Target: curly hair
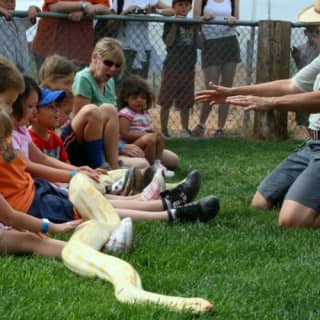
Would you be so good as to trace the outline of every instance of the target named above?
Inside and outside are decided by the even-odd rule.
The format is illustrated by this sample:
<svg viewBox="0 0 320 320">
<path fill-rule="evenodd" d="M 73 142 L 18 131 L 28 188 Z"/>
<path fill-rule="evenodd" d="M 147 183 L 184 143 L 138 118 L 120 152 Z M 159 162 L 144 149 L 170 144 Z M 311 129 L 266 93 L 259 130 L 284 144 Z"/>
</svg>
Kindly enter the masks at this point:
<svg viewBox="0 0 320 320">
<path fill-rule="evenodd" d="M 127 106 L 127 101 L 128 97 L 133 95 L 144 94 L 146 97 L 147 102 L 146 109 L 148 109 L 152 107 L 153 103 L 153 95 L 151 91 L 150 87 L 147 81 L 137 75 L 131 75 L 123 80 L 119 96 L 119 101 L 118 106 L 119 110 Z"/>
</svg>

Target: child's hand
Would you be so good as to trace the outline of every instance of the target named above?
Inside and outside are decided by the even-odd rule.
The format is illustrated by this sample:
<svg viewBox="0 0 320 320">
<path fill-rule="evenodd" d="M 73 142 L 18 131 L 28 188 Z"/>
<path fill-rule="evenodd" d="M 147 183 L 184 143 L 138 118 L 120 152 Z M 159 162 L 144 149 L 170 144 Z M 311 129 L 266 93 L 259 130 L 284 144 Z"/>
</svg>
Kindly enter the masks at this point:
<svg viewBox="0 0 320 320">
<path fill-rule="evenodd" d="M 84 221 L 81 219 L 77 219 L 79 220 L 75 220 L 65 223 L 58 224 L 54 223 L 50 223 L 50 232 L 57 233 L 65 233 L 70 231 L 74 229 Z"/>
<path fill-rule="evenodd" d="M 95 170 L 90 168 L 90 170 L 85 169 L 81 169 L 76 172 L 79 172 L 86 175 L 87 176 L 97 182 L 99 182 L 99 176 L 100 174 Z"/>
<path fill-rule="evenodd" d="M 125 144 L 124 148 L 123 149 L 121 154 L 126 156 L 133 157 L 143 157 L 145 156 L 144 152 L 141 148 L 134 144 Z"/>
</svg>

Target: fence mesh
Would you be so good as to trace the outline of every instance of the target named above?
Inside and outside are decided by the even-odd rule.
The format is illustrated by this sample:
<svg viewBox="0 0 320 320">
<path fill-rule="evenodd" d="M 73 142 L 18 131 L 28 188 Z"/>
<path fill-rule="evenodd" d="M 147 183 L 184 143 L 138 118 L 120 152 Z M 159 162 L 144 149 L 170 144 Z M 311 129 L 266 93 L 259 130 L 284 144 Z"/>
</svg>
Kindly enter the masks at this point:
<svg viewBox="0 0 320 320">
<path fill-rule="evenodd" d="M 255 82 L 256 74 L 257 40 L 258 28 L 255 23 L 251 25 L 239 23 L 234 27 L 237 31 L 237 36 L 240 46 L 241 61 L 237 66 L 233 84 L 235 86 L 250 84 Z M 163 27 L 165 19 L 158 18 L 157 22 L 148 22 L 148 33 L 152 48 L 150 56 L 150 62 L 147 75 L 148 82 L 150 83 L 156 102 L 159 96 L 162 72 L 162 64 L 166 56 L 166 47 L 162 39 Z M 250 136 L 250 130 L 252 126 L 253 113 L 244 112 L 239 108 L 231 106 L 228 115 L 225 127 L 225 136 L 240 135 Z M 169 122 L 169 128 L 171 135 L 178 137 L 181 129 L 179 112 L 172 106 L 170 113 Z M 195 91 L 205 88 L 205 84 L 203 74 L 201 67 L 201 49 L 197 49 L 197 61 L 195 67 Z M 87 38 L 85 34 L 79 39 L 68 39 L 68 30 L 63 30 L 65 42 L 67 39 L 76 52 L 86 46 L 89 40 L 93 47 L 92 37 Z M 292 25 L 291 42 L 292 46 L 297 46 L 303 44 L 306 40 L 302 25 L 296 26 Z M 294 113 L 288 112 L 288 122 L 289 134 L 300 137 L 304 137 L 307 133 L 304 129 L 296 125 Z M 213 106 L 211 113 L 207 121 L 207 128 L 204 136 L 212 136 L 217 128 L 217 106 Z M 194 103 L 190 113 L 190 129 L 194 128 L 199 121 L 200 104 Z M 160 106 L 156 104 L 152 109 L 153 123 L 156 129 L 160 130 Z M 37 31 L 37 24 L 28 29 L 26 33 L 30 48 Z M 34 77 L 37 78 L 37 73 L 36 60 L 30 49 L 30 65 Z M 290 72 L 292 76 L 297 70 L 292 57 L 288 57 L 290 60 Z M 56 40 L 59 35 L 55 34 L 42 45 L 45 47 Z M 180 55 L 175 58 L 179 61 L 188 61 L 189 55 Z M 135 35 L 136 41 L 143 42 L 146 40 L 141 38 L 141 32 Z M 9 39 L 4 39 L 4 46 L 13 46 Z M 12 56 L 8 58 L 16 62 Z M 12 27 L 18 28 L 13 22 Z M 40 19 L 50 19 L 44 16 Z M 176 86 L 173 80 L 172 86 Z M 133 20 L 129 23 L 135 23 Z M 1 48 L 0 54 L 3 54 Z M 144 19 L 140 17 L 140 21 Z M 216 50 L 220 50 L 217 46 Z M 62 51 L 58 53 L 66 53 Z"/>
</svg>

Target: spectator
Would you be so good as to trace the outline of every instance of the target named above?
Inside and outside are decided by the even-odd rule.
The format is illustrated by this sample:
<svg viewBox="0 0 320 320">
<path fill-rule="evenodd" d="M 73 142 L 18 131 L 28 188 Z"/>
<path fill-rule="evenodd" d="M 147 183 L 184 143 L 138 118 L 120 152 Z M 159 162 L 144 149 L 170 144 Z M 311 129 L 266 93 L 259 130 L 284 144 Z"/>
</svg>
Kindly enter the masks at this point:
<svg viewBox="0 0 320 320">
<path fill-rule="evenodd" d="M 307 39 L 305 43 L 297 47 L 292 47 L 291 54 L 299 71 L 301 69 L 307 65 L 319 55 L 320 51 L 320 30 L 319 26 L 309 26 L 304 29 L 304 33 Z M 308 120 L 309 114 L 301 112 L 296 112 L 296 121 L 297 125 L 300 125 L 306 128 L 308 127 Z"/>
<path fill-rule="evenodd" d="M 320 113 L 309 115 L 309 129 L 312 134 L 310 139 L 301 147 L 286 159 L 265 178 L 259 186 L 252 200 L 252 205 L 257 208 L 269 208 L 280 206 L 279 225 L 288 228 L 298 227 L 311 228 L 320 228 L 320 191 L 319 187 L 320 179 L 319 173 L 320 169 L 320 145 L 319 141 L 320 133 Z M 209 83 L 210 90 L 199 91 L 196 96 L 196 101 L 212 104 L 217 103 L 228 103 L 241 106 L 246 110 L 265 111 L 275 109 L 282 111 L 303 111 L 312 113 L 319 112 L 320 86 L 319 80 L 320 68 L 320 55 L 290 79 L 279 80 L 253 85 L 229 88 Z M 320 22 L 320 13 L 314 7 L 320 7 L 320 0 L 305 10 L 298 16 L 301 22 Z"/>
<path fill-rule="evenodd" d="M 195 65 L 197 56 L 197 29 L 193 24 L 171 23 L 166 22 L 164 25 L 163 38 L 166 45 L 167 53 L 164 63 L 159 99 L 158 102 L 161 107 L 160 116 L 162 133 L 165 137 L 169 137 L 168 126 L 169 112 L 173 102 L 180 113 L 181 128 L 180 137 L 190 137 L 189 122 L 189 110 L 193 107 L 194 93 Z M 172 6 L 177 18 L 185 18 L 191 9 L 192 4 L 192 0 L 173 0 Z"/>
<path fill-rule="evenodd" d="M 15 10 L 16 4 L 16 0 L 0 0 L 0 40 L 1 44 L 0 49 L 0 54 L 6 57 L 16 65 L 22 73 L 31 76 L 30 60 L 29 53 L 29 48 L 26 35 L 26 30 L 36 23 L 36 16 L 40 9 L 32 4 L 28 10 L 28 16 L 23 18 L 19 17 L 13 17 L 11 12 Z"/>
<path fill-rule="evenodd" d="M 115 108 L 111 104 L 116 105 L 116 98 L 114 82 L 113 78 L 117 75 L 121 74 L 125 68 L 125 59 L 122 48 L 117 40 L 109 38 L 102 38 L 97 43 L 93 51 L 90 65 L 77 73 L 72 89 L 74 96 L 74 105 L 73 114 L 77 114 L 80 109 L 87 104 L 94 104 L 105 109 L 109 113 L 113 120 L 118 119 Z M 147 168 L 149 164 L 144 157 L 144 153 L 142 149 L 133 144 L 119 144 L 120 159 L 123 160 L 126 165 L 143 169 Z M 176 168 L 178 161 L 178 156 L 166 149 L 162 161 L 165 166 L 169 168 Z M 113 135 L 117 135 L 119 131 L 113 133 Z M 111 152 L 108 148 L 105 149 Z"/>
<path fill-rule="evenodd" d="M 117 38 L 120 41 L 123 48 L 126 59 L 127 67 L 125 71 L 124 79 L 128 75 L 133 74 L 137 74 L 146 79 L 148 76 L 151 52 L 151 46 L 148 31 L 148 22 L 144 21 L 143 22 L 133 21 L 127 21 L 121 25 Z M 143 15 L 151 13 L 157 13 L 166 16 L 170 16 L 174 15 L 174 11 L 160 0 L 124 0 L 123 7 L 121 15 L 128 15 L 132 14 L 139 15 Z M 114 12 L 118 12 L 118 1 L 113 1 L 112 8 Z"/>
<path fill-rule="evenodd" d="M 77 64 L 81 66 L 88 65 L 93 44 L 93 23 L 92 19 L 84 19 L 87 17 L 91 17 L 97 14 L 106 14 L 110 12 L 108 0 L 85 0 L 79 1 L 57 0 L 44 0 L 43 12 L 69 13 L 67 19 L 44 17 L 40 19 L 35 37 L 32 44 L 32 49 L 35 55 L 38 69 L 38 71 L 45 58 L 53 54 L 59 54 L 73 60 Z"/>
<path fill-rule="evenodd" d="M 68 156 L 61 139 L 52 129 L 57 128 L 59 124 L 59 104 L 64 98 L 66 93 L 62 90 L 53 91 L 49 89 L 43 88 L 41 90 L 41 98 L 37 106 L 37 111 L 30 122 L 32 126 L 29 130 L 29 132 L 35 145 L 44 153 L 63 162 L 69 162 Z"/>
<path fill-rule="evenodd" d="M 239 43 L 237 38 L 236 31 L 233 26 L 205 24 L 202 27 L 202 33 L 204 40 L 202 52 L 202 66 L 204 74 L 205 83 L 206 87 L 211 80 L 214 83 L 219 83 L 224 86 L 230 87 L 232 86 L 237 64 L 240 62 L 240 54 Z M 238 17 L 239 4 L 239 0 L 214 0 L 210 1 L 204 0 L 195 0 L 194 14 L 195 19 L 201 17 L 206 20 L 215 19 L 224 19 L 230 24 L 234 23 Z M 204 103 L 201 107 L 199 123 L 194 129 L 192 133 L 195 136 L 203 136 L 206 128 L 206 122 L 211 111 L 211 106 Z M 225 104 L 220 104 L 218 114 L 218 122 L 215 136 L 219 137 L 224 135 L 224 128 L 228 114 L 229 106 Z"/>
<path fill-rule="evenodd" d="M 165 143 L 162 135 L 156 132 L 152 129 L 151 116 L 148 110 L 153 105 L 153 97 L 151 91 L 147 82 L 139 76 L 133 74 L 124 80 L 122 86 L 119 99 L 119 118 L 120 138 L 126 143 L 132 143 L 140 147 L 143 151 L 148 162 L 158 168 L 163 167 L 166 176 L 174 173 L 166 170 L 161 164 L 161 160 Z"/>
</svg>

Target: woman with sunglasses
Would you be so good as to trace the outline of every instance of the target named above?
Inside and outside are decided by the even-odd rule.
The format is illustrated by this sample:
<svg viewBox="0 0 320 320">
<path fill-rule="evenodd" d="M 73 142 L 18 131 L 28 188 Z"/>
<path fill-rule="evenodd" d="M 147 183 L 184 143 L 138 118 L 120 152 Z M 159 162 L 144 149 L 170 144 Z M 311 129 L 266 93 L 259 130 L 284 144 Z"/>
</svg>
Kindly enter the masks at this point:
<svg viewBox="0 0 320 320">
<path fill-rule="evenodd" d="M 123 161 L 126 165 L 143 169 L 147 168 L 149 165 L 148 161 L 144 158 L 144 152 L 137 146 L 133 144 L 119 144 L 119 134 L 117 108 L 115 108 L 116 100 L 114 77 L 122 74 L 125 68 L 125 57 L 119 42 L 111 38 L 102 38 L 96 44 L 92 53 L 90 65 L 77 73 L 73 84 L 72 89 L 74 96 L 74 102 L 73 115 L 77 114 L 85 105 L 93 104 L 104 110 L 103 114 L 107 116 L 117 123 L 117 128 L 113 133 L 112 137 L 108 137 L 107 140 L 112 139 L 111 147 L 110 148 L 107 141 L 104 142 L 107 147 L 107 154 L 112 152 L 118 155 L 118 151 L 122 155 L 118 158 Z M 116 140 L 116 144 L 112 143 Z"/>
</svg>

